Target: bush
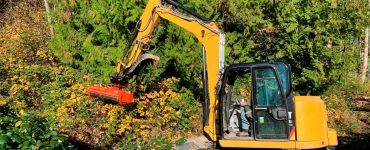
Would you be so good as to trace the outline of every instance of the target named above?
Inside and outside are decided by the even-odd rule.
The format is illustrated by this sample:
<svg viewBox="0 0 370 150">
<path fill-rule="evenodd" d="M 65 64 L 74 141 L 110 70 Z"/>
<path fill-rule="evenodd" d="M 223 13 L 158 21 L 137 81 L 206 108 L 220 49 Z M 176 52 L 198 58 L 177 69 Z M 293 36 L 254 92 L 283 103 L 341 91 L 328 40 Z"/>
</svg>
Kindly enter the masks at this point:
<svg viewBox="0 0 370 150">
<path fill-rule="evenodd" d="M 42 117 L 37 116 L 27 113 L 25 113 L 23 109 L 16 113 L 5 104 L 0 104 L 0 149 L 63 149 L 73 149 L 73 145 L 69 141 L 68 136 L 58 133 L 55 128 L 52 121 Z"/>
<path fill-rule="evenodd" d="M 338 131 L 339 135 L 348 135 L 348 134 L 368 132 L 368 128 L 365 121 L 361 121 L 361 117 L 363 117 L 362 113 L 355 111 L 353 98 L 360 96 L 366 95 L 370 94 L 369 82 L 361 84 L 358 78 L 348 77 L 341 81 L 337 84 L 330 86 L 328 90 L 322 95 L 322 97 L 326 104 L 328 114 L 329 126 L 334 128 Z M 369 115 L 366 111 L 367 114 L 365 118 Z"/>
</svg>

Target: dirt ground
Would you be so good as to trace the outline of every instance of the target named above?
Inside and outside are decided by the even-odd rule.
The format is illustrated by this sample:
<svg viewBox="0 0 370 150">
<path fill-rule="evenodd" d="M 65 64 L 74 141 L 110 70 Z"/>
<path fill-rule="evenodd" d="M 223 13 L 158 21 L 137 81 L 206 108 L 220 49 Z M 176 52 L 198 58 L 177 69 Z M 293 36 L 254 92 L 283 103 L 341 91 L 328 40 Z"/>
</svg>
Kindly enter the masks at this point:
<svg viewBox="0 0 370 150">
<path fill-rule="evenodd" d="M 347 137 L 339 136 L 338 139 L 338 146 L 334 148 L 337 150 L 369 150 L 370 148 L 370 134 L 368 133 L 358 134 L 360 133 L 354 133 L 350 135 L 352 136 L 345 136 Z M 197 137 L 189 138 L 186 143 L 180 146 L 178 146 L 174 149 L 180 150 L 195 149 L 208 149 L 212 147 L 212 146 L 208 140 L 204 136 L 201 136 Z"/>
<path fill-rule="evenodd" d="M 370 148 L 370 135 L 369 133 L 366 133 L 362 134 L 351 134 L 351 136 L 345 137 L 338 137 L 338 146 L 335 148 L 338 150 L 369 150 Z"/>
</svg>

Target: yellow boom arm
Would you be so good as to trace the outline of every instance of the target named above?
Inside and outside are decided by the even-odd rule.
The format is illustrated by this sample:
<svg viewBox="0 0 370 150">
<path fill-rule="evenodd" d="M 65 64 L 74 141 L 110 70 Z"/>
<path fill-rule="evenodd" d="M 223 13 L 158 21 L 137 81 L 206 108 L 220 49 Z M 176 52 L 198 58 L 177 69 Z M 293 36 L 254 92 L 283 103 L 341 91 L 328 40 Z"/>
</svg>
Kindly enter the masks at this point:
<svg viewBox="0 0 370 150">
<path fill-rule="evenodd" d="M 148 0 L 148 3 L 140 19 L 141 23 L 137 27 L 137 34 L 133 43 L 129 56 L 123 60 L 120 60 L 117 64 L 114 77 L 119 78 L 124 78 L 132 74 L 135 67 L 145 59 L 154 60 L 159 59 L 154 56 L 149 54 L 145 54 L 145 49 L 149 48 L 148 44 L 153 38 L 153 32 L 161 19 L 167 20 L 181 27 L 194 34 L 194 35 L 199 41 L 203 47 L 204 88 L 205 102 L 206 107 L 205 114 L 205 125 L 204 130 L 214 142 L 216 139 L 216 128 L 215 119 L 217 114 L 216 112 L 217 84 L 222 73 L 224 61 L 224 34 L 214 22 L 210 21 L 204 21 L 204 18 L 199 18 L 198 14 L 191 14 L 196 17 L 188 17 L 174 10 L 173 7 L 178 7 L 175 2 L 168 0 Z"/>
</svg>

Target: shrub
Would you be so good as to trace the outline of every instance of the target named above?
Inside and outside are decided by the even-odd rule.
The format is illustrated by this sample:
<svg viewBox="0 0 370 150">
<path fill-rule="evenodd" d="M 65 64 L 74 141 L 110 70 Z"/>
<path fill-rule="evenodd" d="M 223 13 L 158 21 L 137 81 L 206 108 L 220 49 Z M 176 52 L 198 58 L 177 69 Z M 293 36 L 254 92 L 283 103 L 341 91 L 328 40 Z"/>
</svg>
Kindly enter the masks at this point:
<svg viewBox="0 0 370 150">
<path fill-rule="evenodd" d="M 52 121 L 48 119 L 27 113 L 22 109 L 19 112 L 15 113 L 14 110 L 10 109 L 7 104 L 2 104 L 0 107 L 0 147 L 6 149 L 73 149 L 73 145 L 69 141 L 68 136 L 58 133 Z"/>
</svg>

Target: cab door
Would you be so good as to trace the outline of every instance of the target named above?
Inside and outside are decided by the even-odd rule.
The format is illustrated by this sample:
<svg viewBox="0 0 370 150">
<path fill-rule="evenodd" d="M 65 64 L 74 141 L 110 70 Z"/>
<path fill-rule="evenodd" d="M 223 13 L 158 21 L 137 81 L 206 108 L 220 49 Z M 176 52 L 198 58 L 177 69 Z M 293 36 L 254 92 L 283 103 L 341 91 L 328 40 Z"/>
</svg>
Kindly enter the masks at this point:
<svg viewBox="0 0 370 150">
<path fill-rule="evenodd" d="M 254 88 L 253 97 L 253 118 L 254 124 L 253 128 L 254 138 L 257 140 L 288 140 L 289 136 L 288 113 L 286 96 L 283 89 L 282 83 L 278 75 L 278 72 L 274 65 L 268 64 L 260 64 L 252 67 L 253 87 Z"/>
</svg>

